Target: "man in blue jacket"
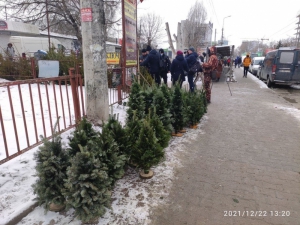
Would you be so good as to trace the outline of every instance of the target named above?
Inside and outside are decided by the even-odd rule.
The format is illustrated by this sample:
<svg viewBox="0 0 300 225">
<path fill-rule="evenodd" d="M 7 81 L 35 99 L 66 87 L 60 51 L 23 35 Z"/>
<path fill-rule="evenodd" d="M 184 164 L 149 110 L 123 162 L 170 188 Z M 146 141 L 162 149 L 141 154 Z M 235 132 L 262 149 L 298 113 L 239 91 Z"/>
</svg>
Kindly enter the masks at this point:
<svg viewBox="0 0 300 225">
<path fill-rule="evenodd" d="M 161 84 L 161 80 L 159 72 L 159 62 L 160 60 L 158 52 L 154 49 L 150 49 L 152 48 L 149 46 L 147 46 L 147 51 L 149 51 L 149 53 L 147 57 L 140 65 L 141 66 L 150 66 L 150 73 L 153 79 L 155 79 L 155 82 L 159 85 Z"/>
<path fill-rule="evenodd" d="M 198 54 L 195 51 L 194 47 L 190 47 L 185 58 L 187 62 L 189 68 L 191 68 L 196 62 L 198 58 Z M 191 93 L 192 92 L 194 91 L 194 84 L 193 80 L 195 73 L 191 72 L 188 72 L 188 80 Z"/>
</svg>

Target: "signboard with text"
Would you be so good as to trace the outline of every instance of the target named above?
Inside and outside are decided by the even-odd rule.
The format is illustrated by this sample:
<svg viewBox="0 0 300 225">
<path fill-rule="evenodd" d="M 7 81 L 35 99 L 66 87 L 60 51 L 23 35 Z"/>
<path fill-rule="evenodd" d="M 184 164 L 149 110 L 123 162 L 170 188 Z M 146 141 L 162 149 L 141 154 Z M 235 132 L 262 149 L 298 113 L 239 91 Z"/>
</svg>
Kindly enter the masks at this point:
<svg viewBox="0 0 300 225">
<path fill-rule="evenodd" d="M 124 11 L 125 17 L 123 21 L 124 21 L 125 29 L 125 35 L 124 40 L 125 48 L 126 66 L 137 66 L 137 46 L 136 37 L 137 39 L 136 32 L 136 24 L 137 20 L 136 17 L 136 13 L 137 7 L 136 0 L 124 0 Z"/>
<path fill-rule="evenodd" d="M 6 30 L 8 27 L 6 22 L 4 21 L 0 21 L 0 30 Z"/>
<path fill-rule="evenodd" d="M 82 22 L 91 22 L 92 20 L 92 8 L 82 8 L 81 11 L 81 18 Z"/>
</svg>

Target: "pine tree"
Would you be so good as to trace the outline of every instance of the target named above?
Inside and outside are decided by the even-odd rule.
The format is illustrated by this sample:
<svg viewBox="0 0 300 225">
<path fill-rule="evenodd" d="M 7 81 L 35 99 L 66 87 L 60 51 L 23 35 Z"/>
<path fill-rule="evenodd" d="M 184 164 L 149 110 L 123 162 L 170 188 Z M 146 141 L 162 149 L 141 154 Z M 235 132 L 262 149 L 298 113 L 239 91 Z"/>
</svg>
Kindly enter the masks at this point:
<svg viewBox="0 0 300 225">
<path fill-rule="evenodd" d="M 165 97 L 163 92 L 162 89 L 157 89 L 154 94 L 153 98 L 153 102 L 152 111 L 155 109 L 156 114 L 163 124 L 164 127 L 167 132 L 168 130 L 171 134 L 173 127 L 172 129 L 171 121 L 172 123 L 171 116 L 172 116 L 170 112 L 170 104 L 168 103 L 168 99 Z M 169 94 L 169 91 L 168 92 Z"/>
<path fill-rule="evenodd" d="M 77 126 L 75 131 L 73 132 L 72 137 L 68 137 L 69 141 L 69 145 L 70 147 L 68 150 L 68 152 L 71 157 L 75 156 L 77 152 L 80 152 L 79 145 L 79 144 L 82 146 L 86 146 L 89 140 L 93 139 L 98 138 L 98 134 L 93 128 L 91 123 L 85 118 L 83 118 Z"/>
<path fill-rule="evenodd" d="M 183 129 L 184 124 L 183 113 L 183 105 L 182 92 L 180 87 L 179 84 L 176 84 L 174 88 L 171 100 L 171 109 L 172 121 L 172 125 L 174 129 L 175 133 L 179 132 L 178 131 Z"/>
<path fill-rule="evenodd" d="M 127 118 L 127 122 L 132 120 L 134 112 L 135 110 L 136 114 L 136 116 L 139 120 L 140 119 L 144 118 L 145 111 L 145 107 L 143 91 L 141 90 L 141 86 L 136 82 L 134 82 L 131 87 L 131 90 L 128 103 Z"/>
<path fill-rule="evenodd" d="M 157 139 L 153 130 L 150 125 L 150 123 L 146 120 L 145 119 L 142 123 L 142 127 L 140 131 L 136 147 L 136 151 L 132 154 L 132 158 L 133 158 L 135 163 L 137 163 L 139 167 L 143 169 L 146 174 L 147 174 L 152 166 L 156 165 L 161 161 L 164 156 L 164 152 L 162 147 L 158 144 Z"/>
<path fill-rule="evenodd" d="M 167 147 L 170 139 L 171 137 L 171 133 L 165 129 L 161 120 L 156 113 L 156 108 L 154 108 L 153 112 L 151 112 L 148 119 L 157 139 L 158 144 L 163 148 Z"/>
<path fill-rule="evenodd" d="M 166 99 L 167 107 L 169 110 L 171 107 L 171 92 L 172 92 L 171 90 L 167 85 L 163 84 L 160 86 L 160 89 L 162 92 L 165 99 Z"/>
<path fill-rule="evenodd" d="M 108 169 L 107 173 L 112 185 L 113 186 L 116 180 L 121 178 L 124 174 L 124 167 L 126 160 L 126 156 L 119 151 L 119 149 L 118 145 L 115 141 L 112 132 L 109 128 L 108 126 L 104 126 L 100 135 L 100 137 L 97 141 L 98 145 L 101 150 L 96 153 L 96 157 L 99 157 L 101 161 L 102 162 L 106 164 Z"/>
<path fill-rule="evenodd" d="M 105 125 L 104 127 L 105 127 L 111 131 L 113 137 L 119 148 L 120 155 L 121 154 L 125 154 L 126 150 L 126 145 L 128 144 L 126 132 L 125 128 L 123 128 L 121 124 L 116 117 L 116 115 L 112 113 L 111 114 L 108 121 Z"/>
<path fill-rule="evenodd" d="M 153 106 L 153 99 L 154 95 L 157 90 L 157 89 L 156 85 L 154 85 L 150 87 L 144 87 L 144 89 L 142 93 L 143 93 L 145 106 L 145 114 L 149 114 L 149 109 L 150 111 Z"/>
<path fill-rule="evenodd" d="M 67 173 L 68 177 L 65 184 L 66 188 L 65 194 L 67 198 L 68 207 L 73 207 L 75 211 L 75 215 L 83 222 L 87 222 L 95 218 L 98 218 L 104 215 L 106 209 L 104 208 L 110 206 L 111 193 L 109 190 L 111 187 L 111 182 L 109 178 L 107 173 L 108 169 L 106 164 L 102 162 L 95 154 L 95 149 L 98 149 L 97 143 L 91 141 L 87 146 L 83 147 L 79 145 L 80 151 L 71 160 L 71 166 L 67 168 Z"/>
<path fill-rule="evenodd" d="M 136 147 L 139 136 L 140 131 L 142 126 L 142 122 L 136 116 L 134 112 L 133 118 L 129 121 L 127 123 L 125 128 L 127 144 L 125 148 L 125 152 L 128 159 L 131 163 L 135 163 L 134 162 L 132 158 L 132 154 L 136 151 Z"/>
<path fill-rule="evenodd" d="M 62 148 L 61 139 L 59 135 L 55 134 L 52 140 L 49 141 L 41 136 L 43 143 L 43 145 L 39 147 L 39 150 L 34 154 L 34 158 L 37 162 L 36 169 L 36 175 L 38 178 L 35 184 L 32 185 L 34 192 L 37 196 L 36 198 L 38 201 L 39 205 L 44 204 L 45 211 L 49 211 L 50 202 L 59 205 L 65 205 L 65 198 L 63 194 L 64 184 L 64 180 L 67 177 L 66 172 L 67 168 L 69 165 L 69 159 L 65 149 Z"/>
</svg>

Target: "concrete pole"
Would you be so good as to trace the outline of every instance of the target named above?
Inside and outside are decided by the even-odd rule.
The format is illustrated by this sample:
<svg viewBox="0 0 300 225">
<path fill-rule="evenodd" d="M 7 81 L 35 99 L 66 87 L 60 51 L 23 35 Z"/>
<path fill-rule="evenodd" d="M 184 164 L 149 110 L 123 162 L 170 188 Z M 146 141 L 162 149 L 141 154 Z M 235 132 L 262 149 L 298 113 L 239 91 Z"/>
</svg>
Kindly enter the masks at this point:
<svg viewBox="0 0 300 225">
<path fill-rule="evenodd" d="M 84 69 L 85 90 L 86 104 L 86 112 L 88 120 L 97 125 L 101 125 L 108 120 L 109 116 L 108 82 L 107 75 L 106 52 L 106 36 L 105 21 L 104 4 L 103 0 L 94 0 L 88 1 L 84 0 L 80 0 L 81 6 L 81 17 L 82 21 L 81 25 L 82 29 L 82 42 Z M 88 15 L 83 16 L 83 11 L 86 10 L 92 9 L 92 14 L 90 20 Z"/>
</svg>

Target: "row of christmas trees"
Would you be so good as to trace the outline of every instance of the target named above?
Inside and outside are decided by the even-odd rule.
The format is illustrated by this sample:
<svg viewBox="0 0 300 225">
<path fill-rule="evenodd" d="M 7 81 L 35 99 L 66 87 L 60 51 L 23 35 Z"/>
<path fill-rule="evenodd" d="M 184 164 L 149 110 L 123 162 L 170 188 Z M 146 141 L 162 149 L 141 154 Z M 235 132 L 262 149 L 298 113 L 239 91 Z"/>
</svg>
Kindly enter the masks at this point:
<svg viewBox="0 0 300 225">
<path fill-rule="evenodd" d="M 177 134 L 186 126 L 194 125 L 199 122 L 206 110 L 205 96 L 203 91 L 185 92 L 177 85 L 170 89 L 164 85 L 160 87 L 154 86 L 142 86 L 135 81 L 132 86 L 128 104 L 126 123 L 124 127 L 120 124 L 115 115 L 111 115 L 109 120 L 103 127 L 101 132 L 97 132 L 87 120 L 83 119 L 69 138 L 69 148 L 63 149 L 60 135 L 55 135 L 51 141 L 43 138 L 43 144 L 35 154 L 37 182 L 33 185 L 34 192 L 40 205 L 44 205 L 46 211 L 51 210 L 58 211 L 66 206 L 70 208 L 74 208 L 76 217 L 85 223 L 97 223 L 98 219 L 105 213 L 105 208 L 110 206 L 111 192 L 117 179 L 121 178 L 124 174 L 125 164 L 130 163 L 142 169 L 141 176 L 151 177 L 153 173 L 150 168 L 160 162 L 164 157 L 164 148 L 167 147 L 172 133 Z"/>
</svg>

